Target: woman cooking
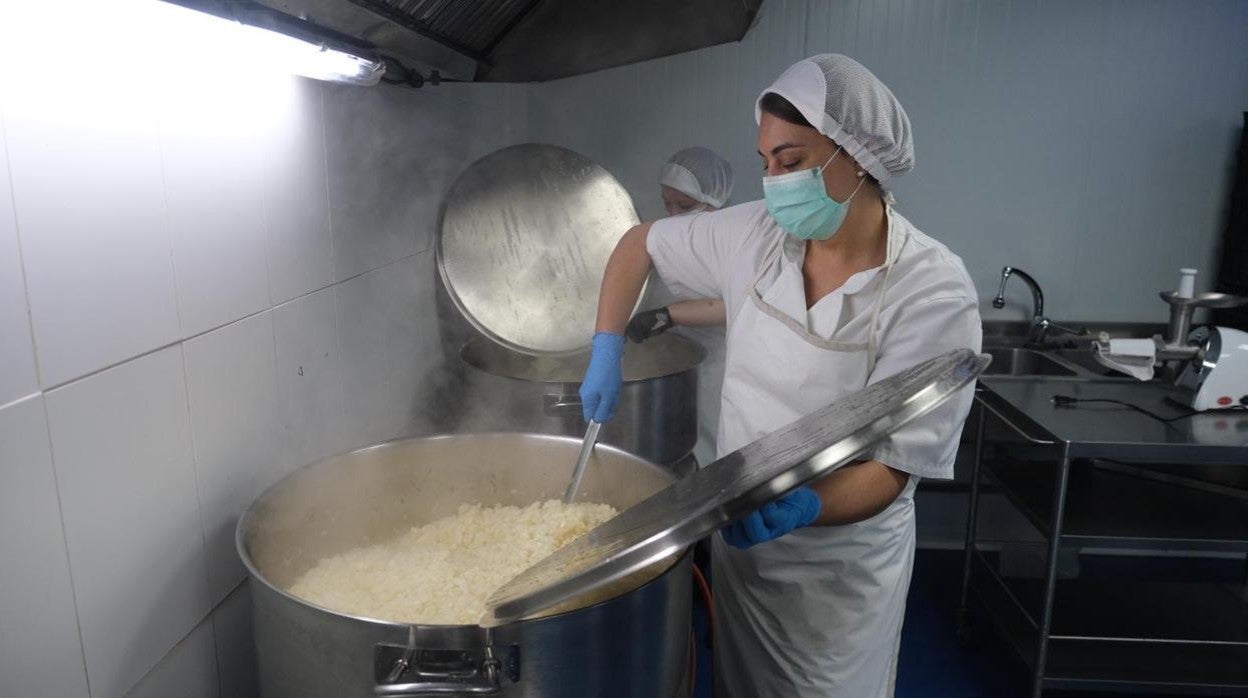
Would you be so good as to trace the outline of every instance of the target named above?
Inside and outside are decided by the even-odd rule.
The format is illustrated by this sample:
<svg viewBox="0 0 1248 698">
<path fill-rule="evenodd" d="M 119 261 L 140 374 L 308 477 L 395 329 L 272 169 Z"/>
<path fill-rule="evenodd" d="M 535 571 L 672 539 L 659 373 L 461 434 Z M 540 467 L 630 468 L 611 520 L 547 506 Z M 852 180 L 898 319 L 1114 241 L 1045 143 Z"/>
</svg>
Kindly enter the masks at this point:
<svg viewBox="0 0 1248 698">
<path fill-rule="evenodd" d="M 701 215 L 673 217 L 631 228 L 618 244 L 604 273 L 591 361 L 581 388 L 587 419 L 610 420 L 619 397 L 624 328 L 652 265 L 673 290 L 684 295 L 724 299 L 727 313 L 727 357 L 717 447 L 722 456 L 833 401 L 951 349 L 981 346 L 977 294 L 960 259 L 893 210 L 887 188 L 890 178 L 912 169 L 913 147 L 908 117 L 893 94 L 869 70 L 843 55 L 824 54 L 800 61 L 782 74 L 757 100 L 758 150 L 764 166 L 764 199 Z M 715 651 L 716 695 L 731 698 L 810 696 L 850 698 L 890 697 L 915 543 L 913 493 L 919 477 L 950 478 L 961 429 L 972 397 L 969 386 L 959 397 L 889 437 L 858 461 L 796 490 L 724 529 L 713 541 L 713 577 L 718 624 Z"/>
</svg>

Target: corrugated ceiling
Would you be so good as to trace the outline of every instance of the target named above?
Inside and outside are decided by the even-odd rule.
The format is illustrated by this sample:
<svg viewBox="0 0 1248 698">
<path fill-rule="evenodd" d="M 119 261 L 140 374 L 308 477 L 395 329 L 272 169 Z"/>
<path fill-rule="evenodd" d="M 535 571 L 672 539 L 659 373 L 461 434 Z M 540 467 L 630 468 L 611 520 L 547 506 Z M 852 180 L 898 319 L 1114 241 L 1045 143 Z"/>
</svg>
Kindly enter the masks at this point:
<svg viewBox="0 0 1248 698">
<path fill-rule="evenodd" d="M 739 40 L 751 26 L 762 0 L 169 0 L 207 8 L 259 4 L 361 42 L 388 57 L 440 71 L 442 78 L 498 82 L 523 82 L 552 80 Z"/>
<path fill-rule="evenodd" d="M 478 59 L 486 55 L 518 20 L 536 4 L 537 0 L 348 0 L 354 4 L 363 7 L 396 23 L 418 32 Z"/>
</svg>

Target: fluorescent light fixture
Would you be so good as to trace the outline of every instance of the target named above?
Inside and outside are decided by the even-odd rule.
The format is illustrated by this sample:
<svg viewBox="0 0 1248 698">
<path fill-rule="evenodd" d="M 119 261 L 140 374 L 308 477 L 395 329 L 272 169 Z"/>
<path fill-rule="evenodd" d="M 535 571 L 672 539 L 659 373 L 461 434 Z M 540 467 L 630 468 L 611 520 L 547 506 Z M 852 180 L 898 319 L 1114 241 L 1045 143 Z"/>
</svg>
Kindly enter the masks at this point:
<svg viewBox="0 0 1248 698">
<path fill-rule="evenodd" d="M 206 22 L 228 22 L 232 29 L 232 36 L 218 47 L 220 51 L 239 54 L 257 67 L 278 67 L 292 73 L 315 79 L 362 85 L 376 85 L 385 72 L 385 63 L 367 48 L 356 43 L 352 39 L 248 0 L 165 0 L 170 3 L 195 11 Z"/>
<path fill-rule="evenodd" d="M 324 43 L 315 43 L 260 27 L 238 24 L 254 59 L 280 66 L 292 73 L 315 79 L 363 85 L 376 85 L 386 70 L 383 62 L 362 57 L 329 46 Z"/>
</svg>

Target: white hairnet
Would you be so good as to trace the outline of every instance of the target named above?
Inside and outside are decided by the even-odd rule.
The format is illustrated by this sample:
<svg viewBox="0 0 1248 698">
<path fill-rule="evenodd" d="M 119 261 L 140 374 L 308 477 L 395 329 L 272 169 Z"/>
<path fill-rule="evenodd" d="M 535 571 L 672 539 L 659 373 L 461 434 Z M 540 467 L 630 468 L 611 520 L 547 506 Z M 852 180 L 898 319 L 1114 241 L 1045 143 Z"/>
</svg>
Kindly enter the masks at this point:
<svg viewBox="0 0 1248 698">
<path fill-rule="evenodd" d="M 660 184 L 671 187 L 700 202 L 718 209 L 723 207 L 730 199 L 733 187 L 733 178 L 732 169 L 728 162 L 708 148 L 695 146 L 681 150 L 671 156 L 660 170 Z"/>
<path fill-rule="evenodd" d="M 775 93 L 790 101 L 818 131 L 832 139 L 882 184 L 891 176 L 906 173 L 913 167 L 914 151 L 909 119 L 898 100 L 878 78 L 863 66 L 849 57 L 838 54 L 821 54 L 800 61 L 789 68 L 769 87 L 760 94 L 755 110 L 756 121 L 761 121 L 761 98 L 768 93 Z"/>
</svg>

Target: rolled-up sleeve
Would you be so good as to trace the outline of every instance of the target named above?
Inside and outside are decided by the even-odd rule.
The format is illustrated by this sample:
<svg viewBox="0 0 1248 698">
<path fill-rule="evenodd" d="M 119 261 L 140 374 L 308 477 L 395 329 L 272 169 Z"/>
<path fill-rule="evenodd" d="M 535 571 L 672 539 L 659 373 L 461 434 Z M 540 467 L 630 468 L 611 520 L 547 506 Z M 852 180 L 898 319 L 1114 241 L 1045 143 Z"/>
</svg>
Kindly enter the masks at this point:
<svg viewBox="0 0 1248 698">
<path fill-rule="evenodd" d="M 971 297 L 951 297 L 931 300 L 901 308 L 881 340 L 879 356 L 867 384 L 877 382 L 954 349 L 967 348 L 980 351 L 982 343 L 982 329 L 977 300 Z M 964 423 L 972 403 L 975 388 L 972 383 L 931 412 L 894 433 L 872 450 L 869 457 L 898 470 L 923 477 L 949 479 L 953 477 L 953 467 Z"/>
</svg>

